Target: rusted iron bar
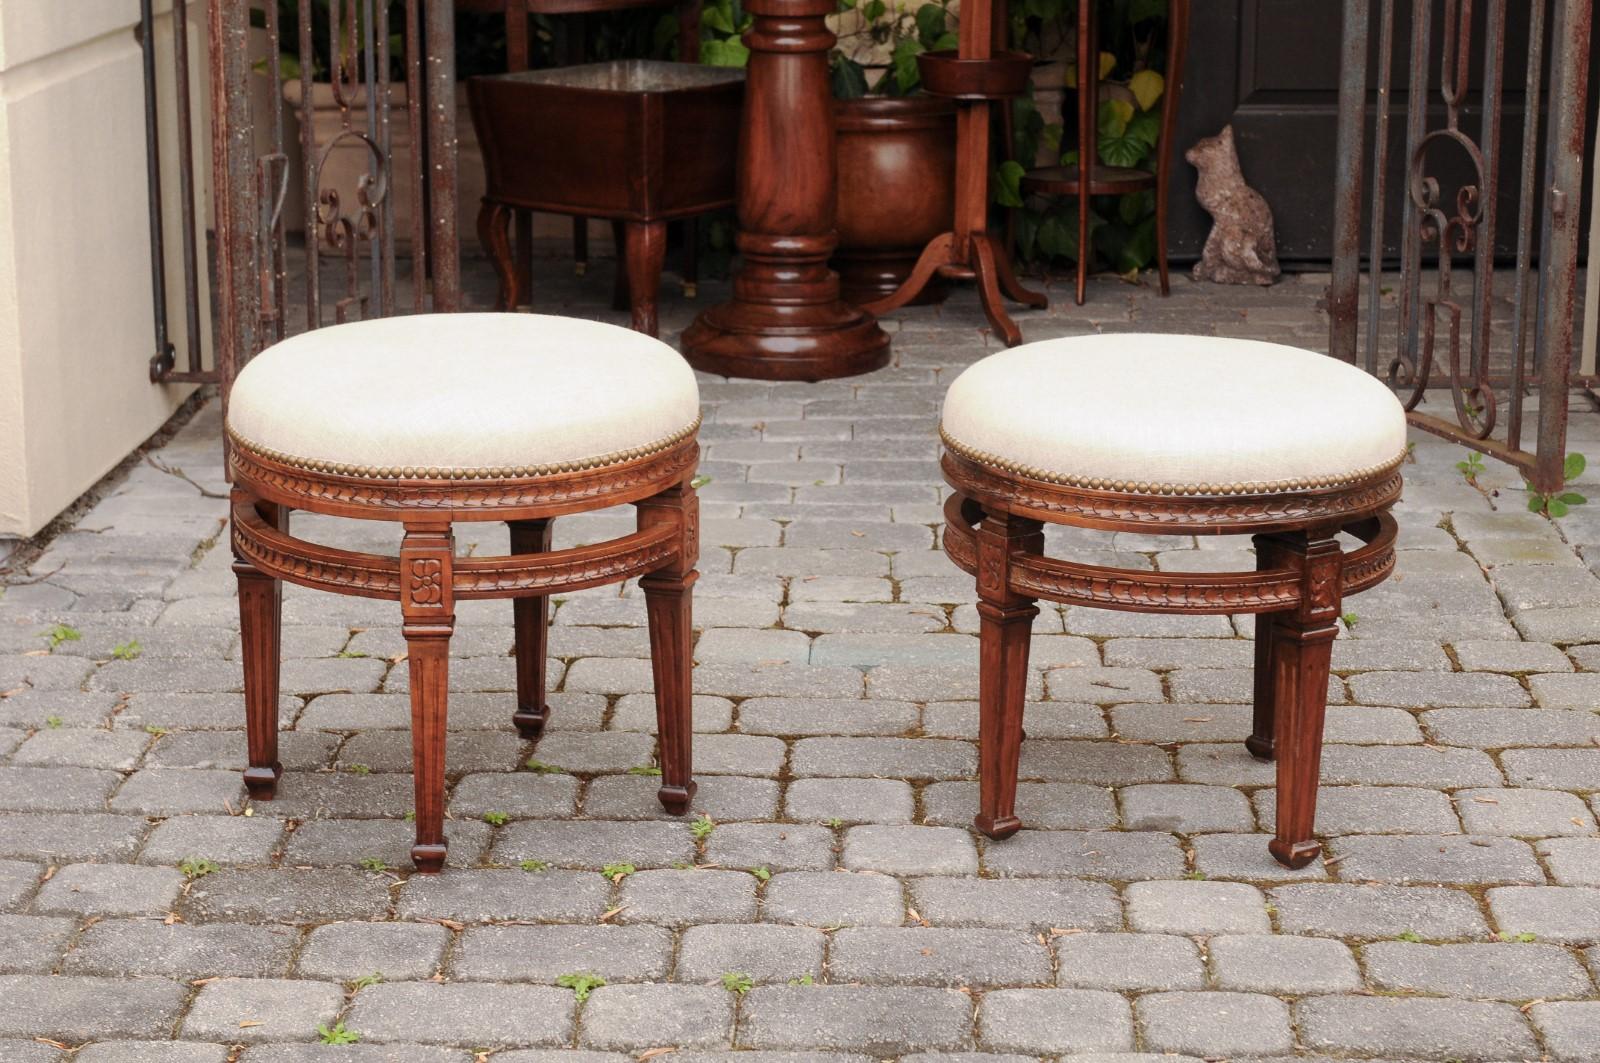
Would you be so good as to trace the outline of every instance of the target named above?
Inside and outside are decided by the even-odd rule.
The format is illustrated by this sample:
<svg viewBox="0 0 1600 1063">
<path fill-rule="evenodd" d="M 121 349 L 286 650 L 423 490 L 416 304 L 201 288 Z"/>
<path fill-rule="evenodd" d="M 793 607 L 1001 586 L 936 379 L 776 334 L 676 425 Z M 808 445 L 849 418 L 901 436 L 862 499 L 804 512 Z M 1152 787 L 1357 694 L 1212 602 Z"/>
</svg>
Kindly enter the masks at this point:
<svg viewBox="0 0 1600 1063">
<path fill-rule="evenodd" d="M 413 156 L 413 164 L 408 175 L 411 185 L 411 270 L 414 312 L 423 312 L 427 307 L 427 283 L 431 265 L 428 241 L 427 183 L 425 177 L 427 149 L 423 134 L 422 110 L 424 97 L 423 48 L 419 6 L 422 0 L 406 0 L 405 54 L 406 59 L 407 109 L 408 132 Z"/>
<path fill-rule="evenodd" d="M 452 312 L 460 309 L 460 260 L 457 228 L 458 146 L 456 131 L 454 31 L 454 0 L 424 0 L 426 44 L 426 89 L 428 158 L 427 185 L 431 240 L 433 311 Z M 418 201 L 416 209 L 422 211 L 422 200 Z"/>
<path fill-rule="evenodd" d="M 376 42 L 376 65 L 379 85 L 378 98 L 381 102 L 377 112 L 377 128 L 371 132 L 378 145 L 384 164 L 390 169 L 388 187 L 396 189 L 391 122 L 391 57 L 389 39 L 389 0 L 378 0 L 374 21 Z M 379 205 L 379 232 L 378 237 L 379 275 L 382 280 L 379 290 L 379 311 L 382 316 L 392 316 L 395 310 L 396 263 L 395 252 L 394 215 L 395 193 L 390 191 Z"/>
<path fill-rule="evenodd" d="M 1507 441 L 1510 446 L 1520 449 L 1523 429 L 1523 392 L 1528 376 L 1528 334 L 1532 305 L 1529 288 L 1535 211 L 1539 199 L 1536 182 L 1545 40 L 1545 3 L 1530 4 L 1528 65 L 1525 84 L 1524 135 L 1521 156 L 1521 183 L 1519 191 L 1518 237 L 1511 344 L 1513 378 L 1517 389 L 1508 418 Z"/>
<path fill-rule="evenodd" d="M 1363 147 L 1365 124 L 1369 11 L 1369 0 L 1345 0 L 1339 98 L 1340 121 L 1337 130 L 1333 268 L 1328 303 L 1331 325 L 1330 354 L 1348 363 L 1356 363 L 1358 331 Z"/>
<path fill-rule="evenodd" d="M 1389 159 L 1389 132 L 1392 102 L 1395 0 L 1381 0 L 1380 11 L 1378 71 L 1373 155 L 1371 203 L 1376 207 L 1386 202 Z M 1369 306 L 1365 366 L 1368 372 L 1378 375 L 1382 312 L 1382 275 L 1386 214 L 1383 209 L 1373 209 L 1371 213 L 1370 254 L 1368 297 Z"/>
<path fill-rule="evenodd" d="M 153 5 L 152 0 L 140 0 L 140 32 L 144 97 L 147 183 L 155 352 L 150 361 L 150 380 L 158 382 L 175 367 L 175 352 L 169 337 L 165 267 L 164 213 L 162 188 Z"/>
<path fill-rule="evenodd" d="M 303 198 L 305 241 L 307 329 L 319 327 L 322 317 L 319 251 L 321 235 L 318 223 L 319 211 L 317 191 L 321 166 L 314 127 L 314 37 L 312 0 L 299 0 L 297 12 L 300 65 L 301 98 L 299 115 L 304 179 Z M 336 25 L 337 19 L 331 13 L 337 9 L 338 0 L 329 5 L 331 18 Z"/>
</svg>

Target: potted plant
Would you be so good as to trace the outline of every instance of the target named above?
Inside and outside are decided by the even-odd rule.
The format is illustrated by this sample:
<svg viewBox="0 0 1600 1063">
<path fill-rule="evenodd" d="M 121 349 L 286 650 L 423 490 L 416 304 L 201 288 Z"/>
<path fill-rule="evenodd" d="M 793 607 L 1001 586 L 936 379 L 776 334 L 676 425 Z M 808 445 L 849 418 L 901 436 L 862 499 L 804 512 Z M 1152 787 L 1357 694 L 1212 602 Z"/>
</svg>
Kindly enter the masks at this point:
<svg viewBox="0 0 1600 1063">
<path fill-rule="evenodd" d="M 923 52 L 955 47 L 954 19 L 947 0 L 842 0 L 832 23 L 839 40 L 831 58 L 838 164 L 836 224 L 840 240 L 830 264 L 840 275 L 844 299 L 862 304 L 892 293 L 909 274 L 927 241 L 950 227 L 954 208 L 955 108 L 952 100 L 923 93 L 916 57 Z M 934 286 L 919 302 L 942 299 L 943 290 Z"/>
</svg>

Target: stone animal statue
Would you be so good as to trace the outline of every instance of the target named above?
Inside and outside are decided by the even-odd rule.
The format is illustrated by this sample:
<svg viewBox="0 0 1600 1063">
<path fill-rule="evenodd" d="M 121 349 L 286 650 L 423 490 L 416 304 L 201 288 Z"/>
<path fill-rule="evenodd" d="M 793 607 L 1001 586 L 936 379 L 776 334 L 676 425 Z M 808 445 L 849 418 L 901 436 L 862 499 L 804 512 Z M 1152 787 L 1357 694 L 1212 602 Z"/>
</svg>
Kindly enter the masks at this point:
<svg viewBox="0 0 1600 1063">
<path fill-rule="evenodd" d="M 1197 280 L 1228 284 L 1270 285 L 1281 275 L 1276 253 L 1273 216 L 1265 199 L 1245 183 L 1231 126 L 1225 127 L 1218 135 L 1200 140 L 1185 153 L 1186 160 L 1198 169 L 1197 201 L 1213 217 L 1213 227 L 1192 275 Z"/>
</svg>

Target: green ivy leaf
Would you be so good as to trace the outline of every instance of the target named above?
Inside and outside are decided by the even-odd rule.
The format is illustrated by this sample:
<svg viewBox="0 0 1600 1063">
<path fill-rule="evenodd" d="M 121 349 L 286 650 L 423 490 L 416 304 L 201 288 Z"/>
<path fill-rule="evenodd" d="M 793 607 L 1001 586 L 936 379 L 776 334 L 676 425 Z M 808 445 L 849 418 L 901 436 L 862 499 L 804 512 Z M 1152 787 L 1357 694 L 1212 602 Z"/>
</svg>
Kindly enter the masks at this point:
<svg viewBox="0 0 1600 1063">
<path fill-rule="evenodd" d="M 919 36 L 927 47 L 936 47 L 932 44 L 947 33 L 947 14 L 945 9 L 937 3 L 926 3 L 916 11 L 915 20 Z"/>
<path fill-rule="evenodd" d="M 867 95 L 868 87 L 864 66 L 852 59 L 842 58 L 833 65 L 831 73 L 832 92 L 836 99 L 856 99 Z"/>
<path fill-rule="evenodd" d="M 1586 470 L 1586 457 L 1580 453 L 1571 453 L 1566 456 L 1563 469 L 1564 480 L 1572 480 L 1578 478 Z"/>
<path fill-rule="evenodd" d="M 1008 160 L 1000 164 L 996 172 L 995 201 L 1002 206 L 1011 207 L 1023 207 L 1023 202 L 1020 187 L 1020 181 L 1025 173 L 1025 169 L 1020 163 L 1013 160 Z"/>
<path fill-rule="evenodd" d="M 701 64 L 724 67 L 746 67 L 749 59 L 749 50 L 742 42 L 735 38 L 724 40 L 708 40 L 701 43 Z"/>
<path fill-rule="evenodd" d="M 1546 511 L 1550 517 L 1555 518 L 1563 517 L 1567 515 L 1569 511 L 1569 506 L 1556 498 L 1552 498 L 1548 500 Z"/>
<path fill-rule="evenodd" d="M 920 84 L 920 71 L 915 57 L 923 52 L 924 48 L 920 41 L 906 37 L 897 43 L 893 52 L 893 66 L 896 85 L 900 95 L 907 95 Z"/>
<path fill-rule="evenodd" d="M 702 11 L 702 22 L 704 26 L 719 33 L 732 35 L 737 32 L 736 27 L 732 19 L 731 4 L 726 7 L 719 4 L 705 7 Z M 707 41 L 706 44 L 719 42 Z"/>
<path fill-rule="evenodd" d="M 1564 492 L 1557 496 L 1558 501 L 1568 506 L 1572 506 L 1586 504 L 1587 500 L 1586 496 L 1576 492 Z"/>
</svg>

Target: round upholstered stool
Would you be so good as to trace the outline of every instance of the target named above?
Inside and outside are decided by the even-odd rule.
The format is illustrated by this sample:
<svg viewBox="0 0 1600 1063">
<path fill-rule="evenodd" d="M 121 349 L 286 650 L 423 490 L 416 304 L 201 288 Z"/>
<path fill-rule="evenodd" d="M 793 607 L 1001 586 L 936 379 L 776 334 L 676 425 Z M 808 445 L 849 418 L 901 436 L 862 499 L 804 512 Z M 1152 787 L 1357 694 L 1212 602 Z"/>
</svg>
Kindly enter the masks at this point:
<svg viewBox="0 0 1600 1063">
<path fill-rule="evenodd" d="M 511 720 L 526 737 L 537 737 L 548 715 L 545 682 L 548 595 L 640 577 L 647 604 L 658 716 L 662 804 L 681 815 L 691 799 L 691 588 L 697 576 L 698 517 L 692 481 L 697 462 L 698 393 L 693 373 L 673 348 L 638 333 L 601 323 L 532 315 L 452 314 L 392 318 L 324 328 L 282 342 L 256 355 L 235 380 L 226 416 L 232 476 L 232 540 L 239 586 L 248 744 L 247 788 L 256 799 L 271 799 L 282 771 L 277 754 L 281 580 L 340 593 L 399 601 L 408 654 L 416 797 L 414 861 L 420 871 L 437 871 L 444 861 L 443 805 L 448 656 L 456 600 L 514 598 L 517 705 Z M 403 523 L 404 537 L 397 557 L 359 553 L 292 538 L 287 529 L 291 510 Z M 628 503 L 637 506 L 637 532 L 611 541 L 552 552 L 550 523 L 558 516 Z M 458 557 L 453 547 L 453 521 L 508 521 L 511 555 Z"/>
<path fill-rule="evenodd" d="M 1020 829 L 1015 803 L 1031 625 L 1037 599 L 1142 613 L 1259 614 L 1255 631 L 1254 726 L 1245 746 L 1257 757 L 1277 760 L 1276 859 L 1291 867 L 1304 866 L 1318 855 L 1314 819 L 1330 657 L 1343 597 L 1380 583 L 1393 568 L 1395 524 L 1387 511 L 1400 496 L 1407 429 L 1402 407 L 1384 384 L 1346 364 L 1308 351 L 1274 344 L 1176 335 L 1107 335 L 1033 343 L 983 359 L 950 386 L 942 412 L 943 474 L 955 491 L 946 504 L 945 550 L 956 564 L 976 577 L 981 625 L 979 830 L 999 839 Z M 1043 522 L 1112 531 L 1184 535 L 1253 534 L 1257 564 L 1254 572 L 1202 573 L 1115 569 L 1044 557 Z M 1346 553 L 1338 537 L 1343 531 L 1364 544 Z"/>
</svg>

